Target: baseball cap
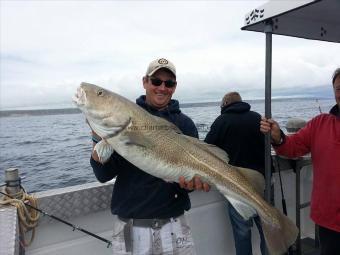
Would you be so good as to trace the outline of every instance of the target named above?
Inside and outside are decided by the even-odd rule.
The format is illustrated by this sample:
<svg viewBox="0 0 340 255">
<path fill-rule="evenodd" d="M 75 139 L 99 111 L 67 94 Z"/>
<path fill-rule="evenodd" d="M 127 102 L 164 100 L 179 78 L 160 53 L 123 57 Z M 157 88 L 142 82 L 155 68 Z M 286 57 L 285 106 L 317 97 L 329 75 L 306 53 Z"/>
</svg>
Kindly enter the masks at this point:
<svg viewBox="0 0 340 255">
<path fill-rule="evenodd" d="M 176 78 L 176 69 L 173 63 L 168 60 L 164 58 L 158 58 L 160 59 L 153 60 L 149 65 L 147 69 L 146 74 L 147 76 L 151 76 L 153 74 L 158 70 L 162 68 L 165 68 L 172 72 L 175 76 Z"/>
</svg>

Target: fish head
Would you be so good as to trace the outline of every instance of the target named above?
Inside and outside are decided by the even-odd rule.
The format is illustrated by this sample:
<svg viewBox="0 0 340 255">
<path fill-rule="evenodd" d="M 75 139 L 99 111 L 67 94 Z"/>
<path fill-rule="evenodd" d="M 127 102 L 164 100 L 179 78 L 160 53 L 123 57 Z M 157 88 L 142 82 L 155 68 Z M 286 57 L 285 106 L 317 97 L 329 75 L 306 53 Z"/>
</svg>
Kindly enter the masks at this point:
<svg viewBox="0 0 340 255">
<path fill-rule="evenodd" d="M 112 92 L 101 87 L 91 84 L 83 82 L 77 89 L 77 91 L 73 98 L 73 100 L 76 105 L 84 114 L 91 129 L 97 133 L 101 138 L 111 136 L 116 132 L 118 128 L 126 124 L 128 117 L 124 111 L 122 111 L 122 101 L 119 95 Z"/>
<path fill-rule="evenodd" d="M 113 93 L 110 91 L 98 86 L 91 84 L 83 82 L 78 88 L 73 100 L 79 109 L 80 109 L 84 112 L 86 116 L 96 119 L 102 119 L 108 116 L 111 116 L 114 111 L 115 102 Z"/>
</svg>

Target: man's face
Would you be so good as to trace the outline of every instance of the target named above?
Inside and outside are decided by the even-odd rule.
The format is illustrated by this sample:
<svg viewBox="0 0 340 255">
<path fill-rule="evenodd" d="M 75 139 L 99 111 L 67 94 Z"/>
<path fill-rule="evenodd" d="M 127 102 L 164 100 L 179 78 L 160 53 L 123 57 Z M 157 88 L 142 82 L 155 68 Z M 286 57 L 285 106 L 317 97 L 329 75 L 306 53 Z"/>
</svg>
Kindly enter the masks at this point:
<svg viewBox="0 0 340 255">
<path fill-rule="evenodd" d="M 338 75 L 334 82 L 333 86 L 334 90 L 335 99 L 340 110 L 340 75 Z"/>
<path fill-rule="evenodd" d="M 176 86 L 170 88 L 165 86 L 165 85 L 164 81 L 160 86 L 157 86 L 153 85 L 152 80 L 151 78 L 160 79 L 158 80 L 166 81 L 171 80 L 175 82 L 176 80 L 175 76 L 172 74 L 163 69 L 161 69 L 157 71 L 150 77 L 152 78 L 144 77 L 143 80 L 143 87 L 145 88 L 146 92 L 146 103 L 153 107 L 157 108 L 158 109 L 162 109 L 166 107 L 170 101 L 173 94 L 175 92 Z"/>
</svg>

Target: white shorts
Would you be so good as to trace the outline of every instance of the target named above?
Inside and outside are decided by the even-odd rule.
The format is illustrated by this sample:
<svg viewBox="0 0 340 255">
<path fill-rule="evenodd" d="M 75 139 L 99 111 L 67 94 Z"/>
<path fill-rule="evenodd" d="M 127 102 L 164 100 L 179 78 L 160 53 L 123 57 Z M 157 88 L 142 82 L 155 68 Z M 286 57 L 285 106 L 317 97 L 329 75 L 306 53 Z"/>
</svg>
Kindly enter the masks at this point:
<svg viewBox="0 0 340 255">
<path fill-rule="evenodd" d="M 157 229 L 146 227 L 141 227 L 133 226 L 132 231 L 132 252 L 126 252 L 123 227 L 127 223 L 121 221 L 116 215 L 114 220 L 113 237 L 112 246 L 114 255 L 194 255 L 196 254 L 190 228 L 187 223 L 185 216 L 183 215 L 173 219 L 168 223 L 162 226 L 162 228 Z"/>
</svg>

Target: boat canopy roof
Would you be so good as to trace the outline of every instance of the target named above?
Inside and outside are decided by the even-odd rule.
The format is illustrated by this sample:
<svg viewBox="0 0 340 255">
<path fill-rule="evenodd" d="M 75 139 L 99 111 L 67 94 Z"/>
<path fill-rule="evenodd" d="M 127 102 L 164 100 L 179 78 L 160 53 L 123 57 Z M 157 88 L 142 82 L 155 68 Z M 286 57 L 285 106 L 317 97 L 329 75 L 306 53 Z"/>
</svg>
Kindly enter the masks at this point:
<svg viewBox="0 0 340 255">
<path fill-rule="evenodd" d="M 340 43 L 340 0 L 311 0 L 289 1 L 270 1 L 251 11 L 245 16 L 244 26 L 240 29 L 245 30 L 261 32 L 265 32 L 266 21 L 272 21 L 272 33 L 275 34 L 310 39 L 323 41 L 336 42 Z"/>
</svg>

